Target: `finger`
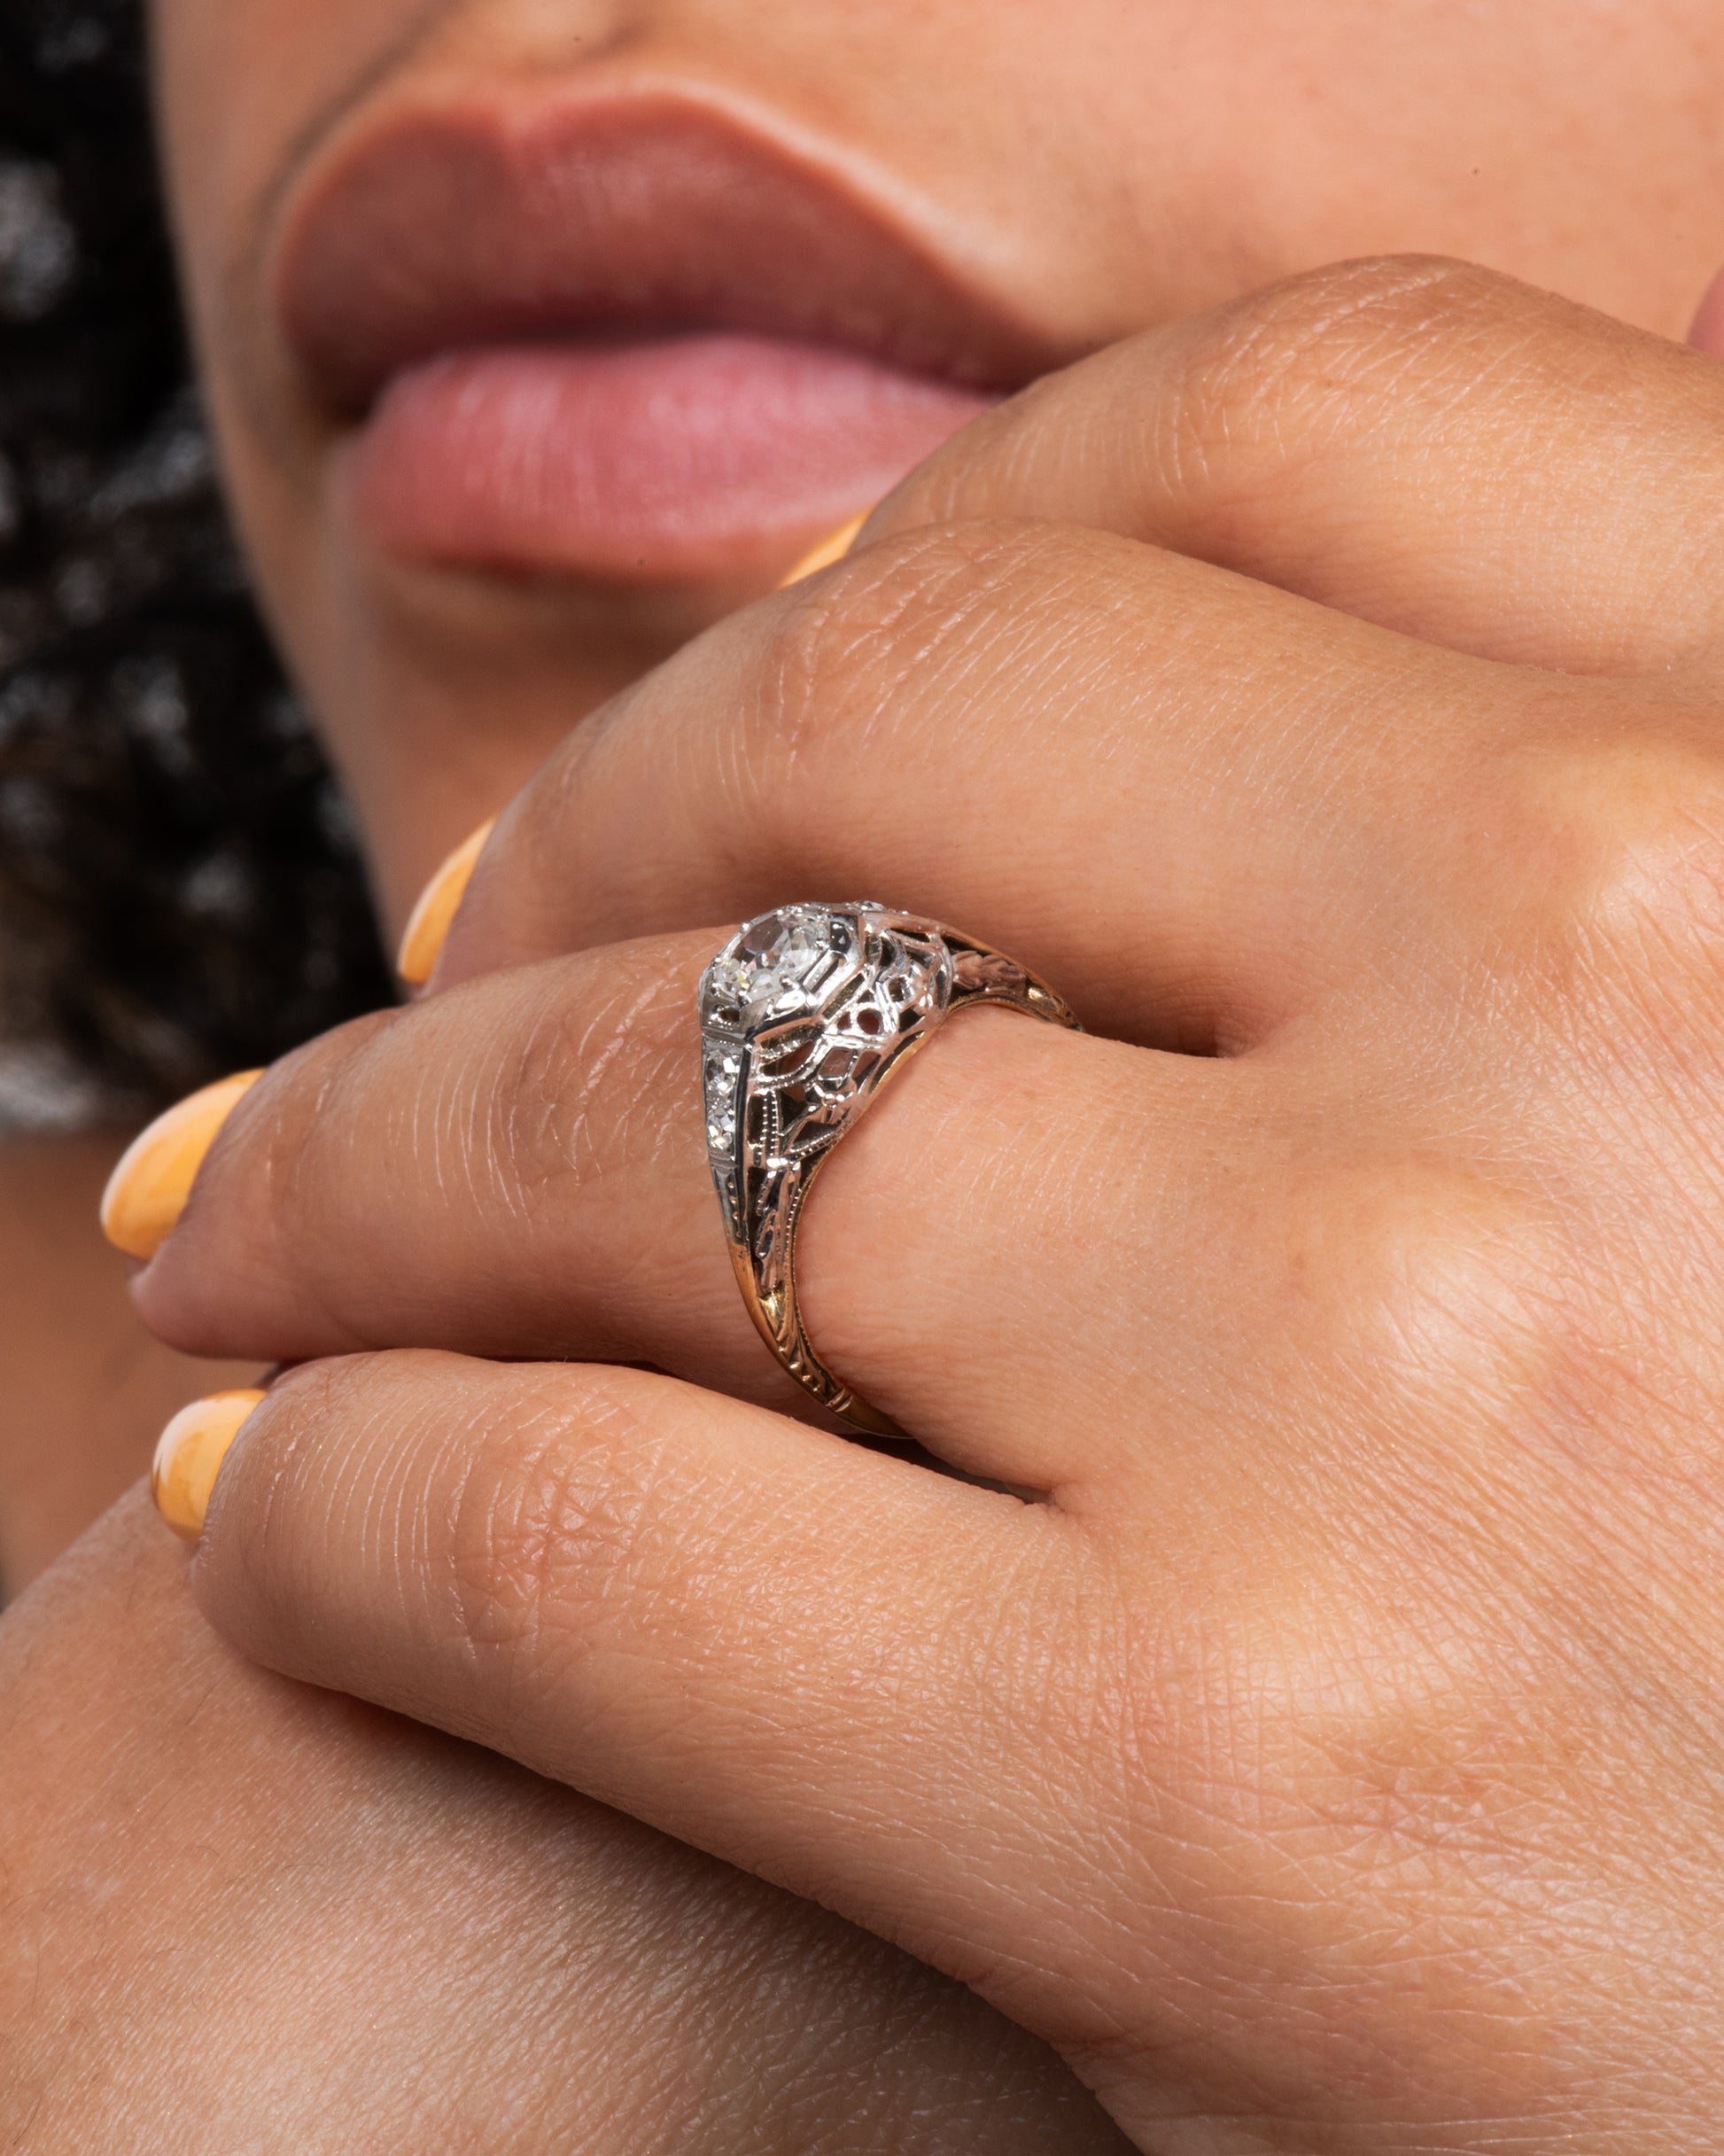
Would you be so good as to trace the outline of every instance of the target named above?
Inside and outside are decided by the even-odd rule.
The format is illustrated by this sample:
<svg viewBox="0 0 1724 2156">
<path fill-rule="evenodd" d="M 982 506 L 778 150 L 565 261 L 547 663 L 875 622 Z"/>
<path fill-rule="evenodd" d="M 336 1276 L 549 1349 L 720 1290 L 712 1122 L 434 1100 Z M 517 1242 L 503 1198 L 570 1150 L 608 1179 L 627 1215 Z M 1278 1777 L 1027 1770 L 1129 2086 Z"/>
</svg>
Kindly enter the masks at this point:
<svg viewBox="0 0 1724 2156">
<path fill-rule="evenodd" d="M 159 1335 L 183 1344 L 242 1341 L 255 1357 L 291 1362 L 359 1348 L 434 1344 L 499 1358 L 567 1356 L 646 1364 L 788 1407 L 805 1401 L 754 1333 L 731 1271 L 708 1165 L 694 991 L 718 930 L 513 969 L 326 1037 L 270 1070 L 236 1108 L 200 1170 L 189 1209 L 134 1288 L 142 1312 Z M 796 1262 L 804 1316 L 821 1357 L 867 1398 L 966 1469 L 1013 1483 L 1048 1487 L 1077 1471 L 1091 1437 L 1080 1410 L 1114 1382 L 1079 1327 L 1049 1315 L 1070 1309 L 1149 1362 L 1192 1331 L 1191 1298 L 1223 1260 L 1215 1225 L 1224 1178 L 1248 1171 L 1280 1124 L 1258 1068 L 1140 1052 L 1003 1012 L 970 1011 L 954 1018 L 881 1094 L 827 1161 L 806 1201 Z"/>
<path fill-rule="evenodd" d="M 1118 2152 L 1121 2144 L 1066 2068 L 968 1995 L 853 1928 L 484 1752 L 273 1677 L 226 1649 L 187 1599 L 183 1563 L 136 1493 L 89 1533 L 0 1623 L 0 1817 L 6 1820 L 6 1913 L 0 1969 L 9 2141 L 35 2156 L 141 2156 L 154 2151 L 501 2156 L 713 2156 L 723 2150 L 950 2156 L 961 2150 Z"/>
<path fill-rule="evenodd" d="M 1602 684 L 1554 715 L 1540 676 L 1435 650 L 1216 569 L 1106 534 L 1023 523 L 936 527 L 891 540 L 718 627 L 568 740 L 508 811 L 481 857 L 434 977 L 439 985 L 560 951 L 753 914 L 787 900 L 863 893 L 951 921 L 1007 950 L 1059 987 L 1094 1030 L 1184 1049 L 1252 1045 L 1336 988 L 1478 917 L 1481 886 L 1457 860 L 1512 856 L 1513 802 L 1530 780 L 1509 767 L 1527 741 L 1584 724 L 1589 695 L 1612 733 L 1622 725 L 1624 691 Z"/>
<path fill-rule="evenodd" d="M 291 1374 L 251 1419 L 223 1467 L 192 1576 L 203 1608 L 242 1653 L 294 1677 L 388 1705 L 485 1744 L 897 1940 L 1063 2044 L 1096 2041 L 1122 2003 L 1084 1981 L 1062 1911 L 1073 1904 L 1141 1926 L 1146 1879 L 1066 1741 L 1089 1686 L 1081 1673 L 1109 1603 L 1076 1532 L 1061 1514 L 938 1478 L 649 1374 L 529 1366 L 503 1369 L 443 1355 L 397 1354 L 318 1366 Z"/>
<path fill-rule="evenodd" d="M 1724 527 L 1724 372 L 1692 351 L 1487 270 L 1440 260 L 1408 257 L 1325 268 L 1206 315 L 1164 324 L 1047 378 L 973 423 L 916 471 L 872 517 L 858 544 L 921 523 L 1030 515 L 1102 528 L 1213 562 L 1412 635 L 1497 659 L 1575 672 L 1625 673 L 1683 666 L 1714 649 L 1724 626 L 1716 564 Z"/>
<path fill-rule="evenodd" d="M 1108 553 L 1101 532 L 1169 548 L 1390 628 L 1496 660 L 1604 673 L 1677 670 L 1707 650 L 1721 622 L 1713 567 L 1724 518 L 1724 374 L 1703 356 L 1467 265 L 1417 260 L 1343 265 L 1127 342 L 1044 381 L 966 428 L 889 498 L 862 533 L 862 558 L 718 633 L 577 736 L 529 796 L 545 810 L 528 844 L 517 814 L 459 919 L 442 979 L 599 939 L 757 910 L 800 889 L 866 887 L 896 876 L 898 898 L 965 919 L 964 897 L 1006 901 L 995 930 L 1046 969 L 1024 898 L 1045 891 L 1057 905 L 1098 866 L 1097 905 L 1061 907 L 1068 922 L 1149 909 L 1163 957 L 1155 1011 L 1097 1007 L 1096 1023 L 1186 1046 L 1266 1020 L 1253 994 L 1303 984 L 1304 891 L 1330 924 L 1377 917 L 1439 791 L 1426 754 L 1441 740 L 1464 794 L 1493 745 L 1457 719 L 1451 679 L 1342 640 L 1332 615 L 1282 611 L 1153 556 Z M 1373 750 L 1401 821 L 1337 834 L 1322 806 L 1359 792 Z M 1208 927 L 1246 931 L 1224 954 L 1236 1010 L 1184 977 Z M 1538 684 L 1510 674 L 1476 681 L 1478 709 L 1525 707 Z M 1252 966 L 1252 898 L 1285 937 Z M 986 519 L 1048 518 L 1012 551 Z M 1314 812 L 1321 841 L 1354 840 L 1350 862 L 1309 852 Z M 1262 800 L 1285 806 L 1278 833 L 1249 813 Z"/>
</svg>

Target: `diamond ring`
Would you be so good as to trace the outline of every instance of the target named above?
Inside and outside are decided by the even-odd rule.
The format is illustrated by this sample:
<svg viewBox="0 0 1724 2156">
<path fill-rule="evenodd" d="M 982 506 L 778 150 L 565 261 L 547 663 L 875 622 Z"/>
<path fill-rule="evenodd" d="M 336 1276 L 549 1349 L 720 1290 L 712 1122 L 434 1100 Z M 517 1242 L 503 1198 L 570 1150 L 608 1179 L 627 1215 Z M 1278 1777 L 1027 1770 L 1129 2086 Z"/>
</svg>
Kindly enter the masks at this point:
<svg viewBox="0 0 1724 2156">
<path fill-rule="evenodd" d="M 865 902 L 788 905 L 749 921 L 724 946 L 703 974 L 698 996 L 709 1157 L 734 1268 L 754 1324 L 784 1367 L 827 1409 L 872 1435 L 903 1436 L 897 1426 L 827 1369 L 810 1345 L 798 1314 L 793 1255 L 800 1211 L 820 1164 L 889 1074 L 958 1009 L 983 1003 L 1012 1008 L 1076 1031 L 1079 1024 L 1067 1004 L 1028 970 L 976 939 L 927 919 Z"/>
</svg>

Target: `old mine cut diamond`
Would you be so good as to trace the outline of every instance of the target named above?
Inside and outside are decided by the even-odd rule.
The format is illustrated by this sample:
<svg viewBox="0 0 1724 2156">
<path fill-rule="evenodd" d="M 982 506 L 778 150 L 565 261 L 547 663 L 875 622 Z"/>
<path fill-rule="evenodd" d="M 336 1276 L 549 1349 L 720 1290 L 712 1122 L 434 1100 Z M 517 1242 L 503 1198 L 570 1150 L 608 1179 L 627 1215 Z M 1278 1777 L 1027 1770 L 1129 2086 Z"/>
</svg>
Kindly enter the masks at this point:
<svg viewBox="0 0 1724 2156">
<path fill-rule="evenodd" d="M 730 1035 L 733 1025 L 746 1034 L 773 1020 L 794 1016 L 817 1000 L 851 954 L 856 940 L 851 922 L 819 907 L 802 906 L 783 908 L 752 921 L 740 932 L 734 953 L 714 961 L 706 977 L 703 1002 L 709 1022 L 716 1019 L 718 1031 L 709 1033 L 703 1062 L 708 1140 L 715 1154 L 728 1154 L 735 1141 L 742 1076 L 743 1045 Z"/>
<path fill-rule="evenodd" d="M 776 1016 L 788 1016 L 820 992 L 850 945 L 849 926 L 831 915 L 808 907 L 791 907 L 763 917 L 745 929 L 738 953 L 714 964 L 710 980 L 713 995 L 736 1006 L 744 1029 L 753 1029 Z"/>
</svg>

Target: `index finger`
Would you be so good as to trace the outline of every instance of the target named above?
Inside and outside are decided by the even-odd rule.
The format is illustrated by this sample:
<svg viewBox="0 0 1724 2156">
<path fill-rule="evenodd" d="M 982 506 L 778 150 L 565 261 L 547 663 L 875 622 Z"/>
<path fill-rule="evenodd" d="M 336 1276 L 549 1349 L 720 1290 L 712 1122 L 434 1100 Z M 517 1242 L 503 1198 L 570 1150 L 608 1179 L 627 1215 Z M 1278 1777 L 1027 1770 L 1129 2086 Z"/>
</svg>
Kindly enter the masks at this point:
<svg viewBox="0 0 1724 2156">
<path fill-rule="evenodd" d="M 1201 316 L 1166 323 L 1049 377 L 969 424 L 888 497 L 857 544 L 918 525 L 1026 515 L 1107 530 L 1237 571 L 1386 627 L 1482 657 L 1568 671 L 1612 673 L 1682 665 L 1714 645 L 1724 622 L 1716 565 L 1724 533 L 1724 365 L 1569 301 L 1468 264 L 1413 256 L 1328 267 Z"/>
</svg>

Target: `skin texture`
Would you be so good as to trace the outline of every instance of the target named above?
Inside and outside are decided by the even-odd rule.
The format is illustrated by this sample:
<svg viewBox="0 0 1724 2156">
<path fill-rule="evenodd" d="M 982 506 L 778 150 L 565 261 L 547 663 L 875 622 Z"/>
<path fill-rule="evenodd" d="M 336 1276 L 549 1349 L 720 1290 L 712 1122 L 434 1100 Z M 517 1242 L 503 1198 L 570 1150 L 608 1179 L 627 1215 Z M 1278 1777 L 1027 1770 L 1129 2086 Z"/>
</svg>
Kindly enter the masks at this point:
<svg viewBox="0 0 1724 2156">
<path fill-rule="evenodd" d="M 851 565 L 724 627 L 566 745 L 571 725 L 772 582 L 771 570 L 656 589 L 501 579 L 385 559 L 351 528 L 332 478 L 343 432 L 288 362 L 268 289 L 274 219 L 345 129 L 474 85 L 669 83 L 680 97 L 744 105 L 878 193 L 1065 360 L 1342 257 L 1414 247 L 1474 258 L 1671 337 L 1718 266 L 1724 35 L 1712 6 L 1083 5 L 563 5 L 160 0 L 160 102 L 192 310 L 231 486 L 268 607 L 356 798 L 391 924 L 439 855 L 521 786 L 423 1008 L 313 1047 L 237 1116 L 141 1296 L 162 1331 L 207 1352 L 384 1351 L 297 1377 L 246 1434 L 221 1486 L 198 1592 L 252 1653 L 482 1738 L 887 1933 L 1062 2046 L 1145 2149 L 1700 2149 L 1717 2116 L 1708 1415 L 1716 1374 L 1708 998 L 1717 392 L 1661 350 L 1491 288 L 1396 268 L 1192 331 L 1209 407 L 1183 386 L 1177 329 L 990 420 L 902 497 Z M 958 1463 L 1047 1486 L 1057 1502 L 1020 1509 L 758 1414 L 785 1394 L 727 1296 L 673 1024 L 714 926 L 786 890 L 874 887 L 891 887 L 1039 962 L 1107 1039 L 1052 1044 L 980 1017 L 920 1062 L 833 1164 L 804 1241 L 810 1322 L 828 1354 Z M 202 1642 L 136 1520 L 110 1526 L 5 1624 L 19 1940 L 71 1944 L 51 1996 L 15 1960 L 11 2066 L 38 2146 L 187 2144 L 180 2075 L 148 2118 L 79 2035 L 134 1970 L 176 1972 L 134 1995 L 139 2059 L 257 2044 L 327 2066 L 330 2028 L 179 1975 L 198 1898 L 162 1903 L 159 1845 L 126 1851 L 127 1925 L 83 1901 L 96 1825 L 197 1768 L 176 1734 Z M 345 1947 L 343 2011 L 407 1968 L 418 1990 L 508 1894 L 480 1856 L 415 1900 L 399 1838 L 456 1788 L 463 1828 L 532 1843 L 545 1791 L 460 1749 L 272 1688 L 254 1740 L 209 1759 L 204 1810 L 249 1813 L 268 1755 L 337 1869 L 308 1906 Z M 656 2077 L 686 2073 L 679 2007 L 598 2046 L 617 2107 L 571 2146 L 664 2147 Z M 561 1811 L 560 1860 L 625 1848 L 621 1903 L 680 1907 L 688 1858 Z M 408 2014 L 354 2083 L 387 2147 L 433 2050 Z M 937 1990 L 975 2102 L 1010 2093 L 998 2021 Z M 771 2028 L 738 2038 L 746 2098 L 691 2146 L 757 2148 Z M 270 1854 L 220 1881 L 229 1935 L 259 1936 L 284 1874 Z M 425 1359 L 425 1351 L 656 1360 L 676 1381 Z M 509 2031 L 524 2009 L 510 1968 L 476 1956 L 461 2018 Z M 353 2146 L 320 2098 L 213 2133 Z M 354 1948 L 353 1891 L 400 1880 L 399 1921 Z M 845 2015 L 905 1980 L 847 1944 Z M 1096 874 L 1130 907 L 1136 963 L 1102 946 Z M 335 1796 L 377 1771 L 348 1871 Z M 635 1953 L 601 1933 L 584 2011 Z M 819 1963 L 799 1911 L 772 1899 L 793 1954 Z M 855 2101 L 842 2049 L 825 2083 L 842 2128 Z M 378 1491 L 420 1537 L 366 1533 Z M 1023 1127 L 1060 1133 L 1023 1188 Z M 1028 1264 L 1014 1197 L 1049 1223 Z"/>
</svg>

